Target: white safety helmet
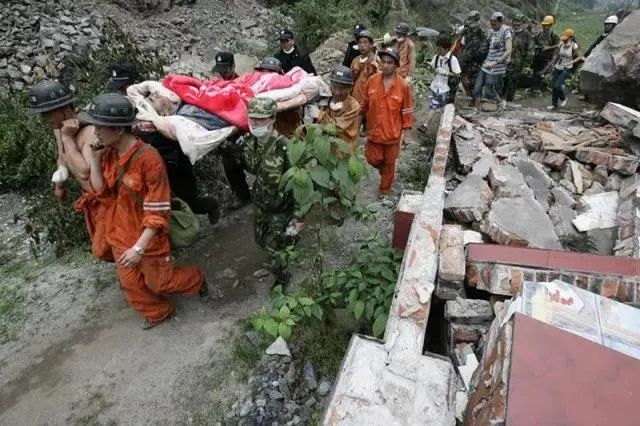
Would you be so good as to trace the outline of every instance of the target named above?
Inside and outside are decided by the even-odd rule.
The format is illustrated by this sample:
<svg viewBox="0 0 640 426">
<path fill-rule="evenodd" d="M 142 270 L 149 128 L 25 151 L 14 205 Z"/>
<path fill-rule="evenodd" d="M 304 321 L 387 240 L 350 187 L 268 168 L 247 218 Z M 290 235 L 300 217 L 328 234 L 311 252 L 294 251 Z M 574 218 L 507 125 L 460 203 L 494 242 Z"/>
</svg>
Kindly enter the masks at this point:
<svg viewBox="0 0 640 426">
<path fill-rule="evenodd" d="M 619 21 L 617 16 L 615 15 L 611 15 L 613 16 L 609 16 L 605 19 L 604 24 L 612 24 L 617 25 Z"/>
</svg>

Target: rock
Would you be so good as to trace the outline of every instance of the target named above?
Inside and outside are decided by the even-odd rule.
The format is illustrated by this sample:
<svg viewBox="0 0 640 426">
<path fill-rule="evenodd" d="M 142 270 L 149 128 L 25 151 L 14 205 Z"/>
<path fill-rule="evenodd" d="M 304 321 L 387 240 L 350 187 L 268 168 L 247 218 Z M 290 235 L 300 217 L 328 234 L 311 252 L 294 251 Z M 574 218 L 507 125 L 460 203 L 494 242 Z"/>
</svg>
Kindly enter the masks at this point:
<svg viewBox="0 0 640 426">
<path fill-rule="evenodd" d="M 344 50 L 348 41 L 352 39 L 351 31 L 342 31 L 334 34 L 317 48 L 310 56 L 313 63 L 319 75 L 322 76 L 328 75 L 335 66 L 337 64 L 341 63 L 344 57 Z"/>
<path fill-rule="evenodd" d="M 291 353 L 286 343 L 282 337 L 278 337 L 266 350 L 265 353 L 269 355 L 277 355 L 291 357 Z"/>
<path fill-rule="evenodd" d="M 561 170 L 568 158 L 564 154 L 553 152 L 547 152 L 542 160 L 543 164 L 553 169 Z"/>
<path fill-rule="evenodd" d="M 610 123 L 625 130 L 630 130 L 635 128 L 640 122 L 640 112 L 632 108 L 612 102 L 608 102 L 599 114 L 600 117 L 606 120 Z"/>
<path fill-rule="evenodd" d="M 591 186 L 585 192 L 584 190 L 584 195 L 592 195 L 601 193 L 605 191 L 604 187 L 598 182 L 593 182 Z"/>
<path fill-rule="evenodd" d="M 314 390 L 318 388 L 318 384 L 317 377 L 314 365 L 308 360 L 305 364 L 303 374 L 303 379 L 305 387 L 309 390 Z"/>
<path fill-rule="evenodd" d="M 319 384 L 317 392 L 319 396 L 324 396 L 328 395 L 331 390 L 331 383 L 325 380 L 324 380 Z"/>
<path fill-rule="evenodd" d="M 618 225 L 617 214 L 619 195 L 617 192 L 605 192 L 594 195 L 585 195 L 580 199 L 580 203 L 584 212 L 579 215 L 572 221 L 574 225 L 579 231 L 583 232 L 595 229 L 604 229 L 616 227 Z"/>
<path fill-rule="evenodd" d="M 614 226 L 614 228 L 602 229 L 596 229 L 590 230 L 586 232 L 587 235 L 595 245 L 596 253 L 606 255 L 611 255 L 616 241 L 617 230 Z"/>
<path fill-rule="evenodd" d="M 291 363 L 287 371 L 285 378 L 287 384 L 291 386 L 295 384 L 297 380 L 297 376 L 295 364 Z"/>
<path fill-rule="evenodd" d="M 492 166 L 488 175 L 489 181 L 496 197 L 502 197 L 511 198 L 523 196 L 533 197 L 533 193 L 526 183 L 523 176 L 518 169 L 510 165 L 506 164 L 504 165 Z"/>
<path fill-rule="evenodd" d="M 534 248 L 561 249 L 561 244 L 553 229 L 553 224 L 540 204 L 536 200 L 526 197 L 517 198 L 502 198 L 494 200 L 489 212 L 479 225 L 480 231 L 486 234 L 495 242 L 499 244 L 528 246 Z"/>
<path fill-rule="evenodd" d="M 310 408 L 314 407 L 317 402 L 316 398 L 312 396 L 305 402 L 305 406 L 309 408 Z"/>
<path fill-rule="evenodd" d="M 486 182 L 478 175 L 471 174 L 458 186 L 454 192 L 448 195 L 445 201 L 445 212 L 450 216 L 461 222 L 471 222 L 481 220 L 485 212 L 488 210 L 493 194 Z"/>
<path fill-rule="evenodd" d="M 612 191 L 619 191 L 621 187 L 621 183 L 623 179 L 619 174 L 613 173 L 609 176 L 605 186 L 605 190 L 609 192 Z"/>
<path fill-rule="evenodd" d="M 559 182 L 562 187 L 566 189 L 570 192 L 575 194 L 577 193 L 577 189 L 574 184 L 570 181 L 565 179 L 563 179 Z"/>
<path fill-rule="evenodd" d="M 256 406 L 259 407 L 265 407 L 267 402 L 266 399 L 256 399 Z"/>
<path fill-rule="evenodd" d="M 253 277 L 257 279 L 261 279 L 266 277 L 272 273 L 268 270 L 264 268 L 258 270 L 253 273 Z"/>
<path fill-rule="evenodd" d="M 549 207 L 551 195 L 550 189 L 553 185 L 553 181 L 546 173 L 542 165 L 527 158 L 522 158 L 513 161 L 513 163 L 521 172 L 527 184 L 533 191 L 535 198 L 546 211 Z"/>
<path fill-rule="evenodd" d="M 492 167 L 498 165 L 497 159 L 490 153 L 487 154 L 481 153 L 478 160 L 473 165 L 471 174 L 479 176 L 483 178 L 486 178 L 491 168 Z"/>
<path fill-rule="evenodd" d="M 243 406 L 239 413 L 240 417 L 244 417 L 248 415 L 250 413 L 254 406 L 253 402 L 250 399 L 246 401 Z"/>
<path fill-rule="evenodd" d="M 42 40 L 42 44 L 45 49 L 52 49 L 56 46 L 56 42 L 55 41 L 51 39 L 46 38 Z"/>
<path fill-rule="evenodd" d="M 606 166 L 602 165 L 598 165 L 594 168 L 593 173 L 593 177 L 594 181 L 600 183 L 604 187 L 607 183 L 609 175 L 608 171 Z"/>
<path fill-rule="evenodd" d="M 445 317 L 448 321 L 465 324 L 476 324 L 489 323 L 493 320 L 494 316 L 493 310 L 490 302 L 486 300 L 469 299 L 457 298 L 458 299 L 445 301 Z"/>
<path fill-rule="evenodd" d="M 247 20 L 242 20 L 240 23 L 241 28 L 244 30 L 248 30 L 252 28 L 257 27 L 258 25 L 256 21 L 252 19 L 245 19 Z"/>
<path fill-rule="evenodd" d="M 576 203 L 575 199 L 574 199 L 572 194 L 563 187 L 561 186 L 555 186 L 551 191 L 554 198 L 554 205 L 563 205 L 569 207 L 574 207 Z"/>
<path fill-rule="evenodd" d="M 549 211 L 549 216 L 554 226 L 554 230 L 559 237 L 565 237 L 565 236 L 577 234 L 577 231 L 571 222 L 577 217 L 575 210 L 565 205 L 558 204 L 551 207 Z"/>
<path fill-rule="evenodd" d="M 234 56 L 236 72 L 241 75 L 254 70 L 254 68 L 258 61 L 258 57 L 254 56 L 242 54 L 235 54 Z"/>
<path fill-rule="evenodd" d="M 32 72 L 32 67 L 28 65 L 24 64 L 23 64 L 21 65 L 20 66 L 20 71 L 25 75 L 30 75 Z"/>
<path fill-rule="evenodd" d="M 478 232 L 470 230 L 465 230 L 464 232 L 463 230 L 463 235 L 464 245 L 466 246 L 467 244 L 474 243 L 482 243 L 484 242 L 481 234 Z"/>
<path fill-rule="evenodd" d="M 607 102 L 617 102 L 635 108 L 640 107 L 640 56 L 637 52 L 637 47 L 640 43 L 640 11 L 636 10 L 624 19 L 593 51 L 585 62 L 581 70 L 581 92 L 589 96 L 595 103 L 603 105 Z"/>
<path fill-rule="evenodd" d="M 269 392 L 269 395 L 270 399 L 275 400 L 280 400 L 284 399 L 284 395 L 280 392 L 276 390 L 273 390 Z"/>
</svg>

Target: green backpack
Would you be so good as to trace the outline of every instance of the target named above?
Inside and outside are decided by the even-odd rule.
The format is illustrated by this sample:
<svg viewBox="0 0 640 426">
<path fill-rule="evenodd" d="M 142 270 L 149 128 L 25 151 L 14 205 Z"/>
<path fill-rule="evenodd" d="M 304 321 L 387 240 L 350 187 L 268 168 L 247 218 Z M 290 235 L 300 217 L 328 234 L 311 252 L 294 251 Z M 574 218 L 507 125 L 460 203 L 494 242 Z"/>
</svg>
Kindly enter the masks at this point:
<svg viewBox="0 0 640 426">
<path fill-rule="evenodd" d="M 200 228 L 199 221 L 186 202 L 176 196 L 171 199 L 171 214 L 169 220 L 169 237 L 172 248 L 183 248 L 192 245 L 197 239 Z"/>
</svg>

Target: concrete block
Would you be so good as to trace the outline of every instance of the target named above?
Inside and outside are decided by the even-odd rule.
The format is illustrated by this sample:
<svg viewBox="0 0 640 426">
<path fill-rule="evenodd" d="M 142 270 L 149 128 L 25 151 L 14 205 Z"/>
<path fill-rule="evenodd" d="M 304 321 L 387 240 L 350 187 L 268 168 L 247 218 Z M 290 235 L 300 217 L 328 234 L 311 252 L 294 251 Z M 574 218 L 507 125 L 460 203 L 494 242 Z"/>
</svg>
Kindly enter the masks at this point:
<svg viewBox="0 0 640 426">
<path fill-rule="evenodd" d="M 618 225 L 617 214 L 619 196 L 617 192 L 607 192 L 599 194 L 582 196 L 580 200 L 584 213 L 580 214 L 572 221 L 574 225 L 579 231 L 583 232 L 595 229 L 604 229 L 616 227 Z"/>
<path fill-rule="evenodd" d="M 526 158 L 520 158 L 513 161 L 514 165 L 520 170 L 527 184 L 532 190 L 536 199 L 546 211 L 549 207 L 551 196 L 550 189 L 553 185 L 553 180 L 548 175 L 541 164 Z"/>
<path fill-rule="evenodd" d="M 438 276 L 440 280 L 452 282 L 463 282 L 465 275 L 465 260 L 463 230 L 461 226 L 453 225 L 444 225 L 441 231 L 439 251 L 439 265 Z"/>
<path fill-rule="evenodd" d="M 445 317 L 448 321 L 465 324 L 476 324 L 487 323 L 493 320 L 494 316 L 492 307 L 489 301 L 476 299 L 467 299 L 457 298 L 459 299 L 447 301 L 445 304 Z"/>
<path fill-rule="evenodd" d="M 553 224 L 540 204 L 534 199 L 523 197 L 519 198 L 502 198 L 494 200 L 490 211 L 480 223 L 480 231 L 484 233 L 497 243 L 507 245 L 528 246 L 534 248 L 561 249 L 561 245 L 557 235 L 553 229 Z"/>
<path fill-rule="evenodd" d="M 455 145 L 458 162 L 465 170 L 470 170 L 477 158 L 480 152 L 480 148 L 483 143 L 481 133 L 475 129 L 472 125 L 468 124 L 461 127 L 454 133 L 453 138 Z"/>
<path fill-rule="evenodd" d="M 551 191 L 555 201 L 554 205 L 563 205 L 569 207 L 573 207 L 577 204 L 571 193 L 562 186 L 555 186 Z"/>
<path fill-rule="evenodd" d="M 479 176 L 483 178 L 487 177 L 488 173 L 492 166 L 498 165 L 498 161 L 493 154 L 489 153 L 481 153 L 479 158 L 474 164 L 472 168 L 471 174 Z"/>
<path fill-rule="evenodd" d="M 448 195 L 445 201 L 445 213 L 454 218 L 460 222 L 471 222 L 481 220 L 485 212 L 488 210 L 493 194 L 486 182 L 480 176 L 471 174 L 458 186 L 454 192 Z"/>
<path fill-rule="evenodd" d="M 592 195 L 599 194 L 605 192 L 604 186 L 602 185 L 598 182 L 594 181 L 589 188 L 585 191 L 584 190 L 584 195 Z"/>
<path fill-rule="evenodd" d="M 622 176 L 616 173 L 612 173 L 608 178 L 606 183 L 605 185 L 605 189 L 607 192 L 614 191 L 618 191 L 620 190 L 623 178 Z"/>
<path fill-rule="evenodd" d="M 511 198 L 524 196 L 533 197 L 533 193 L 525 181 L 523 176 L 518 169 L 510 165 L 506 164 L 504 165 L 492 166 L 489 172 L 488 176 L 491 187 L 496 197 L 502 197 Z"/>
<path fill-rule="evenodd" d="M 573 209 L 567 206 L 559 204 L 551 207 L 548 214 L 554 226 L 555 233 L 560 237 L 577 234 L 577 231 L 573 225 L 572 221 L 576 218 L 577 214 Z"/>
</svg>

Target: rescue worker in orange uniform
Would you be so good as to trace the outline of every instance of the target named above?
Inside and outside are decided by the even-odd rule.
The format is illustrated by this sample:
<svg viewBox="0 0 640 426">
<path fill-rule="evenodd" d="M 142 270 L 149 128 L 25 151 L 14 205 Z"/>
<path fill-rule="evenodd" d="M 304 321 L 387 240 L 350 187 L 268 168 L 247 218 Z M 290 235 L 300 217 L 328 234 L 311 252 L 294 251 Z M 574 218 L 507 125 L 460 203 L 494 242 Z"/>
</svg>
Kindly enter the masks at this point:
<svg viewBox="0 0 640 426">
<path fill-rule="evenodd" d="M 395 27 L 396 37 L 396 46 L 399 56 L 398 74 L 405 78 L 405 80 L 410 84 L 415 69 L 416 59 L 416 51 L 414 42 L 408 37 L 411 32 L 411 28 L 409 24 L 405 23 L 400 23 Z"/>
<path fill-rule="evenodd" d="M 354 82 L 352 95 L 358 102 L 362 102 L 365 95 L 365 86 L 368 79 L 381 70 L 381 65 L 380 58 L 374 53 L 374 41 L 372 33 L 367 30 L 362 30 L 357 38 L 358 44 L 358 51 L 361 53 L 352 62 L 350 66 L 353 74 Z"/>
<path fill-rule="evenodd" d="M 331 88 L 332 96 L 330 100 L 328 108 L 321 112 L 317 121 L 322 124 L 332 124 L 336 126 L 337 130 L 337 137 L 345 141 L 349 146 L 351 155 L 355 155 L 357 151 L 360 120 L 360 106 L 358 101 L 350 94 L 353 84 L 353 76 L 350 68 L 340 65 L 333 70 L 330 76 Z"/>
<path fill-rule="evenodd" d="M 382 72 L 376 74 L 367 81 L 366 88 L 366 96 L 361 104 L 361 112 L 367 116 L 367 140 L 365 148 L 365 156 L 369 164 L 378 169 L 381 176 L 379 188 L 379 196 L 383 197 L 389 194 L 394 180 L 396 161 L 399 155 L 401 145 L 408 143 L 408 133 L 413 126 L 414 112 L 412 96 L 410 87 L 405 80 L 397 71 L 400 62 L 399 53 L 393 47 L 378 51 L 382 62 Z"/>
<path fill-rule="evenodd" d="M 79 114 L 80 121 L 95 125 L 98 140 L 91 161 L 90 183 L 98 197 L 106 202 L 108 207 L 105 216 L 105 233 L 107 241 L 111 247 L 121 285 L 129 304 L 145 318 L 141 328 L 146 330 L 155 326 L 168 318 L 175 312 L 167 294 L 199 295 L 203 298 L 208 298 L 208 287 L 202 271 L 195 267 L 173 267 L 168 234 L 168 221 L 171 210 L 169 183 L 164 163 L 158 152 L 131 133 L 131 127 L 135 122 L 136 111 L 131 101 L 121 94 L 104 94 L 95 98 L 87 111 Z"/>
</svg>

